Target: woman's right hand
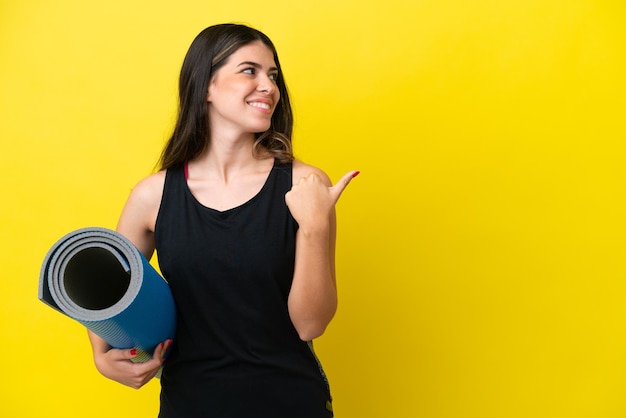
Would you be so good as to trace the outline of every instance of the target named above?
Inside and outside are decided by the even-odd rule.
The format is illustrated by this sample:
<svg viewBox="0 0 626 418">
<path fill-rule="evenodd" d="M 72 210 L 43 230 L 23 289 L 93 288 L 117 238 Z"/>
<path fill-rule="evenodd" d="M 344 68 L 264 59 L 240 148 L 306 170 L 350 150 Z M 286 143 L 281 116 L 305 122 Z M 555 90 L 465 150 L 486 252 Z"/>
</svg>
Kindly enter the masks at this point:
<svg viewBox="0 0 626 418">
<path fill-rule="evenodd" d="M 136 363 L 131 361 L 137 354 L 136 349 L 119 349 L 111 348 L 103 339 L 89 331 L 89 335 L 93 350 L 95 364 L 97 369 L 103 376 L 135 389 L 139 389 L 153 378 L 155 377 L 165 360 L 164 355 L 172 344 L 172 340 L 167 340 L 159 344 L 155 349 L 152 358 L 146 362 Z"/>
</svg>

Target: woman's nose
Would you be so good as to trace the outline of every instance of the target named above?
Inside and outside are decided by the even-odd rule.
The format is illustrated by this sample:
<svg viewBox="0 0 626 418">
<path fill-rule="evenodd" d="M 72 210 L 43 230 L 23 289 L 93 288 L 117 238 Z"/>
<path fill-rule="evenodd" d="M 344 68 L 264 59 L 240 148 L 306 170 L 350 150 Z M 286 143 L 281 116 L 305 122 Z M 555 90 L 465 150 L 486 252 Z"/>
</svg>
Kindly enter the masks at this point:
<svg viewBox="0 0 626 418">
<path fill-rule="evenodd" d="M 257 89 L 258 90 L 267 94 L 271 94 L 275 91 L 276 87 L 275 83 L 267 74 L 259 78 L 259 83 Z"/>
</svg>

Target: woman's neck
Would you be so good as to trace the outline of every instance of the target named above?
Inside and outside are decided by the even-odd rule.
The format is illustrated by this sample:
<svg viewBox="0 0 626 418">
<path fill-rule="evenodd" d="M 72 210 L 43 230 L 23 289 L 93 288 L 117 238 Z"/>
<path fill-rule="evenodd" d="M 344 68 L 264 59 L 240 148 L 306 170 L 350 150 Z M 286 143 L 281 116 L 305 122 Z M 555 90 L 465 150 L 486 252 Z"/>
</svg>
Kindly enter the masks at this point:
<svg viewBox="0 0 626 418">
<path fill-rule="evenodd" d="M 189 169 L 190 177 L 201 178 L 210 178 L 227 184 L 233 178 L 240 176 L 267 170 L 271 156 L 263 157 L 255 156 L 253 148 L 254 142 L 254 137 L 238 141 L 225 141 L 218 139 L 214 140 L 212 139 L 208 149 L 195 159 L 189 162 Z"/>
</svg>

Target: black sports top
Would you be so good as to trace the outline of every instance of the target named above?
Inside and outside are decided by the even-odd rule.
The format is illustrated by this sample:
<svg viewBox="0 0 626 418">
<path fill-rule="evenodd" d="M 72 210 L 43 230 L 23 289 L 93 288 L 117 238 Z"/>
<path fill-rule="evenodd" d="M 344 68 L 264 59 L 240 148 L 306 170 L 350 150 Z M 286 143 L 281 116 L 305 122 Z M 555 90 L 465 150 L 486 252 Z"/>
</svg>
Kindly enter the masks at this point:
<svg viewBox="0 0 626 418">
<path fill-rule="evenodd" d="M 167 170 L 162 200 L 155 228 L 155 241 L 161 271 L 169 283 L 177 305 L 177 332 L 161 378 L 161 418 L 193 418 L 197 417 L 236 418 L 325 418 L 333 416 L 328 383 L 310 343 L 301 341 L 289 317 L 286 304 L 294 272 L 296 224 L 286 205 L 284 195 L 292 187 L 292 165 L 275 163 L 260 192 L 244 204 L 225 211 L 211 209 L 198 202 L 187 186 L 183 166 Z"/>
</svg>

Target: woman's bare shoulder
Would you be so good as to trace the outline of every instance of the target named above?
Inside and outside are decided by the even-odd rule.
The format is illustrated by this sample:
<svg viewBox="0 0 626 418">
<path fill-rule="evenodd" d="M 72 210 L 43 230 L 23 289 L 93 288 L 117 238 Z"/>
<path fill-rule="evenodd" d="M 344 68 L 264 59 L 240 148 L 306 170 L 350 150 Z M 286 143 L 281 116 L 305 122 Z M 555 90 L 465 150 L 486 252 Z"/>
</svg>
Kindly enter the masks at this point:
<svg viewBox="0 0 626 418">
<path fill-rule="evenodd" d="M 315 174 L 326 183 L 329 185 L 332 185 L 330 179 L 326 173 L 319 168 L 309 164 L 303 162 L 298 160 L 293 160 L 293 180 L 295 184 L 298 180 L 311 174 Z"/>
<path fill-rule="evenodd" d="M 159 204 L 161 200 L 162 196 L 165 179 L 165 169 L 156 173 L 150 175 L 144 178 L 137 183 L 132 190 L 130 198 L 149 205 Z"/>
<path fill-rule="evenodd" d="M 165 172 L 163 171 L 151 175 L 139 181 L 133 189 L 130 194 L 118 221 L 117 227 L 117 231 L 129 238 L 144 255 L 149 260 L 154 250 L 154 230 L 162 196 L 165 179 Z"/>
<path fill-rule="evenodd" d="M 136 235 L 135 229 L 152 231 L 157 217 L 163 193 L 163 188 L 165 180 L 165 171 L 160 171 L 149 176 L 139 181 L 132 190 L 125 205 L 119 220 L 118 229 L 128 230 L 130 234 Z"/>
</svg>

